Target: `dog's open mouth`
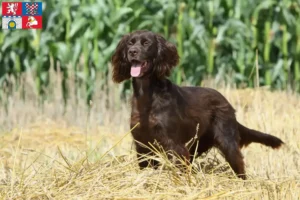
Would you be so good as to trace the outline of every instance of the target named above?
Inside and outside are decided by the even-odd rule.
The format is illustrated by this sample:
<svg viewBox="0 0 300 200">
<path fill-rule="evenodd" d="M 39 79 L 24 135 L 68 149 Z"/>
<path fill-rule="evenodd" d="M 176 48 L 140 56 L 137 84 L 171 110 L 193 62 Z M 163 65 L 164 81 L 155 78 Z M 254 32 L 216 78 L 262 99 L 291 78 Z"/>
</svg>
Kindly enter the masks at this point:
<svg viewBox="0 0 300 200">
<path fill-rule="evenodd" d="M 139 77 L 143 75 L 146 70 L 147 66 L 147 61 L 134 61 L 132 62 L 131 71 L 131 76 L 134 77 Z"/>
</svg>

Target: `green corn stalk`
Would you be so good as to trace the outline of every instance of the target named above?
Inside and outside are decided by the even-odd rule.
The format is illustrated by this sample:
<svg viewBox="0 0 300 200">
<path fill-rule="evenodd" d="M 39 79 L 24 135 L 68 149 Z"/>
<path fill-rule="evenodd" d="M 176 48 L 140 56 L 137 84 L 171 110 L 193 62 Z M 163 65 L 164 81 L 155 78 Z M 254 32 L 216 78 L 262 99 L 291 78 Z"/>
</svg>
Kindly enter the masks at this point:
<svg viewBox="0 0 300 200">
<path fill-rule="evenodd" d="M 179 56 L 182 60 L 183 56 L 183 17 L 185 6 L 186 6 L 185 3 L 181 3 L 179 7 L 178 23 L 177 28 L 177 48 Z M 176 82 L 177 84 L 181 84 L 182 78 L 182 73 L 181 64 L 179 64 L 177 71 L 176 78 Z"/>
<path fill-rule="evenodd" d="M 93 47 L 93 61 L 94 65 L 96 68 L 97 69 L 101 69 L 100 62 L 101 57 L 99 56 L 100 54 L 98 44 L 98 37 L 97 37 L 99 34 L 99 25 L 98 27 L 96 23 L 95 26 L 94 34 Z M 90 76 L 89 80 L 90 78 L 90 91 L 93 87 L 94 89 L 94 78 L 93 80 Z M 90 100 L 92 100 L 93 91 L 91 91 L 91 95 L 89 96 L 87 100 L 90 102 Z M 97 78 L 98 73 L 96 73 L 95 75 Z M 90 71 L 89 69 L 89 73 L 90 75 Z"/>
<path fill-rule="evenodd" d="M 241 15 L 241 4 L 242 4 L 241 0 L 237 0 L 236 1 L 235 5 L 236 4 L 234 7 L 235 7 L 235 15 L 233 16 L 237 19 L 240 19 Z M 243 1 L 245 0 L 242 0 Z"/>
<path fill-rule="evenodd" d="M 89 66 L 89 52 L 88 47 L 89 43 L 84 40 L 82 40 L 83 42 L 83 55 L 84 61 L 83 65 L 85 78 L 85 87 L 87 95 L 86 98 L 86 102 L 88 106 L 89 104 L 92 99 L 91 82 L 90 78 L 91 72 L 91 70 Z"/>
<path fill-rule="evenodd" d="M 99 34 L 99 26 L 97 26 L 96 22 L 95 25 L 94 32 L 93 47 L 93 61 L 96 67 L 99 69 L 102 66 L 99 66 L 100 62 L 100 56 L 99 56 L 100 54 L 98 46 L 98 37 L 97 37 Z"/>
<path fill-rule="evenodd" d="M 66 112 L 66 107 L 68 100 L 69 96 L 69 92 L 67 82 L 69 76 L 68 75 L 68 70 L 66 66 L 62 66 L 61 69 L 62 67 L 62 76 L 63 74 L 62 81 L 62 91 L 64 104 L 64 108 L 65 108 L 64 112 Z"/>
<path fill-rule="evenodd" d="M 252 30 L 253 36 L 252 45 L 252 49 L 255 50 L 257 48 L 258 44 L 258 32 L 257 23 L 259 15 L 259 10 L 256 10 L 253 14 L 251 22 L 252 24 L 251 28 Z"/>
<path fill-rule="evenodd" d="M 227 0 L 227 6 L 229 9 L 229 17 L 232 17 L 234 13 L 234 10 L 230 8 L 233 8 L 234 7 L 233 2 L 233 0 Z"/>
<path fill-rule="evenodd" d="M 25 100 L 25 90 L 26 92 L 24 81 L 20 81 L 24 79 L 24 77 L 22 77 L 22 75 L 21 60 L 20 55 L 16 54 L 14 66 L 15 66 L 16 80 L 17 80 L 16 85 L 17 83 L 16 87 L 17 89 L 21 88 L 21 97 L 24 102 Z M 24 43 L 24 42 L 25 41 L 21 42 Z"/>
<path fill-rule="evenodd" d="M 208 3 L 209 15 L 209 30 L 212 31 L 213 27 L 214 10 L 214 3 L 215 2 L 211 1 L 206 2 Z"/>
<path fill-rule="evenodd" d="M 71 22 L 70 7 L 70 3 L 68 0 L 64 8 L 63 13 L 64 11 L 65 23 L 66 23 L 65 28 L 65 43 L 67 47 L 67 49 L 71 49 L 73 47 L 71 47 L 72 45 L 70 41 L 70 32 L 71 26 L 72 20 Z M 61 67 L 62 71 L 62 76 L 63 74 L 62 81 L 62 90 L 65 109 L 67 104 L 69 96 L 69 90 L 67 84 L 69 76 L 68 69 L 65 62 L 68 62 L 68 60 L 64 60 Z"/>
<path fill-rule="evenodd" d="M 122 2 L 121 4 L 122 1 L 118 0 L 114 0 L 114 3 L 116 10 L 119 10 L 121 7 Z"/>
<path fill-rule="evenodd" d="M 74 90 L 75 98 L 75 104 L 78 105 L 78 100 L 80 92 L 80 87 L 78 75 L 79 70 L 78 69 L 78 65 L 77 62 L 74 66 L 74 76 L 75 92 Z"/>
<path fill-rule="evenodd" d="M 66 2 L 68 2 L 65 8 L 64 9 L 66 21 L 66 25 L 65 30 L 66 30 L 65 37 L 65 41 L 69 49 L 70 47 L 70 30 L 72 21 L 71 20 L 70 9 L 70 5 L 69 1 Z"/>
<path fill-rule="evenodd" d="M 287 26 L 288 25 L 284 24 L 282 26 L 283 37 L 282 38 L 282 49 L 283 59 L 284 73 L 285 81 L 284 79 L 283 88 L 285 89 L 287 88 L 287 84 L 289 80 L 288 79 L 289 74 L 288 57 L 288 35 Z"/>
<path fill-rule="evenodd" d="M 217 32 L 217 28 L 213 28 L 212 38 L 209 41 L 209 48 L 207 58 L 207 70 L 209 75 L 212 75 L 214 71 L 214 58 L 216 47 L 215 40 L 214 36 L 215 36 Z"/>
<path fill-rule="evenodd" d="M 271 42 L 271 21 L 269 18 L 265 23 L 264 31 L 265 37 L 264 42 L 265 40 L 264 51 L 264 60 L 267 64 L 270 60 L 270 56 Z"/>
<path fill-rule="evenodd" d="M 171 24 L 170 25 L 170 20 L 172 16 L 173 12 L 172 14 L 172 10 L 170 6 L 169 8 L 166 9 L 166 12 L 164 25 L 163 30 L 164 28 L 164 34 L 168 39 L 169 35 L 169 28 Z"/>
<path fill-rule="evenodd" d="M 214 56 L 215 46 L 215 42 L 213 38 L 211 39 L 210 39 L 209 43 L 209 47 L 207 59 L 207 66 L 208 66 L 207 70 L 209 75 L 212 75 L 214 68 Z"/>
<path fill-rule="evenodd" d="M 65 37 L 65 42 L 68 49 L 71 49 L 72 43 L 71 45 L 70 38 L 70 31 L 72 22 L 71 18 L 70 9 L 70 1 L 67 1 L 67 4 L 64 9 L 66 21 L 66 25 L 65 30 L 66 30 Z M 63 71 L 62 90 L 65 107 L 65 109 L 67 104 L 69 93 L 69 91 L 67 86 L 68 76 L 69 78 L 68 72 L 68 68 L 65 66 L 63 67 Z M 63 65 L 64 65 L 68 64 L 67 63 L 63 63 Z"/>
<path fill-rule="evenodd" d="M 195 6 L 197 2 L 198 1 L 192 0 L 188 0 L 188 4 L 187 2 L 188 8 L 188 13 L 189 17 L 194 19 L 196 17 Z"/>
<path fill-rule="evenodd" d="M 299 79 L 300 73 L 300 61 L 299 58 L 296 62 L 295 60 L 295 71 L 294 69 L 295 77 L 295 90 L 298 92 L 300 92 L 300 77 Z"/>
<path fill-rule="evenodd" d="M 295 64 L 294 69 L 294 73 L 296 88 L 297 91 L 300 92 L 300 23 L 299 25 L 300 21 L 299 19 L 298 22 L 296 26 L 297 26 L 296 30 L 297 34 L 296 47 L 294 56 Z"/>
<path fill-rule="evenodd" d="M 35 81 L 36 87 L 39 97 L 41 97 L 42 85 L 41 75 L 42 76 L 41 70 L 41 66 L 38 65 L 36 69 L 36 77 Z"/>
<path fill-rule="evenodd" d="M 15 70 L 15 76 L 17 79 L 17 83 L 16 87 L 18 88 L 20 83 L 20 79 L 22 71 L 21 67 L 21 63 L 20 56 L 17 54 L 16 54 L 14 59 L 15 59 L 14 65 L 15 69 L 14 72 Z"/>
<path fill-rule="evenodd" d="M 209 1 L 208 3 L 209 15 L 209 26 L 210 36 L 208 49 L 209 47 L 207 58 L 207 71 L 209 75 L 212 75 L 214 70 L 214 63 L 215 45 L 215 36 L 217 32 L 217 27 L 213 27 L 213 20 L 215 11 L 214 10 L 214 3 L 213 1 Z"/>
<path fill-rule="evenodd" d="M 269 16 L 267 20 L 264 25 L 264 43 L 265 41 L 264 48 L 264 52 L 263 54 L 264 58 L 264 62 L 268 65 L 270 62 L 270 55 L 272 35 L 271 34 L 271 22 L 272 24 L 270 17 L 271 19 L 271 14 L 269 14 Z M 270 85 L 272 84 L 271 69 L 267 68 L 265 72 L 265 81 L 266 85 Z"/>
<path fill-rule="evenodd" d="M 43 101 L 44 96 L 43 95 L 43 83 L 42 78 L 43 74 L 43 67 L 41 57 L 39 56 L 40 54 L 40 43 L 41 31 L 37 30 L 36 33 L 35 37 L 32 43 L 35 48 L 34 47 L 35 53 L 35 54 L 38 59 L 33 61 L 35 63 L 36 67 L 36 86 L 40 100 L 41 100 L 40 103 L 44 102 Z"/>
<path fill-rule="evenodd" d="M 245 48 L 245 44 L 241 41 L 240 50 L 238 53 L 237 62 L 236 61 L 239 71 L 239 73 L 243 75 L 244 77 L 245 75 L 245 52 L 246 52 Z"/>
</svg>

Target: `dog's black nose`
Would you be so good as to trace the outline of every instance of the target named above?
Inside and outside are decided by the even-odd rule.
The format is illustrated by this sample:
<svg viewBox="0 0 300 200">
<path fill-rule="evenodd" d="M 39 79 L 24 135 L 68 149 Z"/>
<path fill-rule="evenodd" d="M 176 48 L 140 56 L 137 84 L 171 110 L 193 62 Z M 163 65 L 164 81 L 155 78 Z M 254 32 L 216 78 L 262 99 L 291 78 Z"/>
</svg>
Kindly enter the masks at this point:
<svg viewBox="0 0 300 200">
<path fill-rule="evenodd" d="M 129 54 L 130 56 L 134 56 L 137 55 L 138 51 L 138 49 L 136 48 L 130 48 L 129 50 Z"/>
</svg>

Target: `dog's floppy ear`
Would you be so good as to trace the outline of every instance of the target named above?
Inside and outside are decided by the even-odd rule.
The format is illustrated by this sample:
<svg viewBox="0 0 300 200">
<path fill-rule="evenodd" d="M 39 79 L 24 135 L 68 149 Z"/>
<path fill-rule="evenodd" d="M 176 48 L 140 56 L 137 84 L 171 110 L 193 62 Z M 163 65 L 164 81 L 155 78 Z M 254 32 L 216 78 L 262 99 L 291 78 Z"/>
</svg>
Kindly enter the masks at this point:
<svg viewBox="0 0 300 200">
<path fill-rule="evenodd" d="M 121 40 L 118 44 L 116 48 L 115 52 L 112 57 L 112 63 L 113 69 L 112 78 L 114 82 L 119 83 L 125 80 L 130 78 L 130 68 L 131 66 L 127 58 L 127 41 L 129 37 L 129 35 L 124 35 Z"/>
<path fill-rule="evenodd" d="M 173 68 L 178 64 L 179 60 L 179 56 L 177 52 L 177 49 L 175 45 L 165 40 L 166 39 L 159 35 L 156 35 L 157 47 L 157 55 L 153 62 L 154 66 L 154 72 L 158 78 L 162 78 L 170 75 L 172 68 Z"/>
</svg>

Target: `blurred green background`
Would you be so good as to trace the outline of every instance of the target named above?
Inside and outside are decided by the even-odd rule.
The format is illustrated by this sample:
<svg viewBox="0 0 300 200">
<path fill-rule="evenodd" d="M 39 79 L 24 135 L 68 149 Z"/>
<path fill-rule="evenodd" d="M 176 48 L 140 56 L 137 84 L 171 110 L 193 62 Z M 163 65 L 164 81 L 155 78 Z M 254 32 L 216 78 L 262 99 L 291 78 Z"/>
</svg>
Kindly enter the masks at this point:
<svg viewBox="0 0 300 200">
<path fill-rule="evenodd" d="M 20 78 L 25 71 L 29 71 L 34 74 L 35 89 L 40 96 L 46 99 L 47 95 L 46 91 L 51 79 L 49 71 L 51 67 L 55 70 L 60 70 L 63 75 L 60 86 L 66 103 L 68 99 L 69 86 L 66 81 L 70 79 L 70 73 L 74 75 L 72 82 L 76 89 L 85 89 L 85 96 L 87 103 L 94 97 L 96 80 L 105 87 L 110 79 L 110 58 L 118 42 L 123 34 L 139 29 L 147 29 L 161 34 L 177 46 L 181 61 L 173 73 L 171 79 L 178 84 L 185 84 L 200 85 L 205 78 L 213 78 L 217 81 L 223 81 L 236 84 L 241 87 L 254 87 L 256 82 L 255 77 L 259 71 L 259 86 L 269 86 L 273 89 L 284 89 L 300 91 L 300 0 L 188 0 L 182 1 L 170 0 L 49 0 L 43 2 L 43 30 L 24 30 L 8 31 L 0 30 L 0 98 L 10 93 L 10 88 L 19 87 Z M 131 87 L 126 81 L 123 92 Z"/>
</svg>

